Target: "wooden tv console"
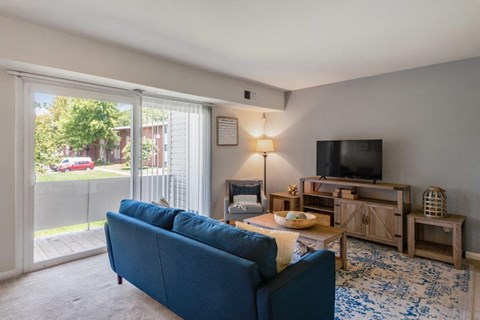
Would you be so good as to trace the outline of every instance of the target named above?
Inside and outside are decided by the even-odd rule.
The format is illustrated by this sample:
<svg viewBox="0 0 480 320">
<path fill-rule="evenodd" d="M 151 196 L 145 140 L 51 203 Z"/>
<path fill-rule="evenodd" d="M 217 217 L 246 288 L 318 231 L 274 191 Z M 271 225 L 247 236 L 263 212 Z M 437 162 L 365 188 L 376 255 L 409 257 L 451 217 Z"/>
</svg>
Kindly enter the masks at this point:
<svg viewBox="0 0 480 320">
<path fill-rule="evenodd" d="M 410 211 L 411 204 L 410 185 L 386 183 L 334 178 L 306 177 L 300 179 L 300 201 L 301 211 L 329 215 L 332 226 L 344 228 L 348 235 L 389 245 L 396 246 L 399 252 L 403 252 L 407 239 L 407 215 Z M 332 192 L 337 188 L 355 188 L 360 198 L 354 200 L 334 197 Z"/>
</svg>

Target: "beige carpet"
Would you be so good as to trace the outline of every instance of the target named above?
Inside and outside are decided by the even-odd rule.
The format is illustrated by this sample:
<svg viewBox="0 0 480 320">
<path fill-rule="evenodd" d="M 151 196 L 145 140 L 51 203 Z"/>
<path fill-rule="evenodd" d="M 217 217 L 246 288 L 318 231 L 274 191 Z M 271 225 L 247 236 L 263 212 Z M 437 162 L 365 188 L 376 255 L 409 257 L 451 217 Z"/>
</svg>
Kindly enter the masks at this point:
<svg viewBox="0 0 480 320">
<path fill-rule="evenodd" d="M 73 262 L 21 276 L 16 279 L 0 282 L 0 320 L 14 320 L 33 319 L 37 320 L 52 319 L 59 320 L 92 319 L 180 319 L 179 317 L 126 281 L 121 286 L 117 285 L 116 275 L 111 271 L 106 253 L 94 257 Z"/>
</svg>

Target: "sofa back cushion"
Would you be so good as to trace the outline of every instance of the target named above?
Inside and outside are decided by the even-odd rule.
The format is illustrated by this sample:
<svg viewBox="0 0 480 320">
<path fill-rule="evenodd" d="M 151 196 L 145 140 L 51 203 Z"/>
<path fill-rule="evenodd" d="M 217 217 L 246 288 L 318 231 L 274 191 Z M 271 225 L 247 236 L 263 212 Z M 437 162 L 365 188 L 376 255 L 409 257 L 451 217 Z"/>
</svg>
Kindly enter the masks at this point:
<svg viewBox="0 0 480 320">
<path fill-rule="evenodd" d="M 129 199 L 121 200 L 119 211 L 121 213 L 140 220 L 152 225 L 163 228 L 168 230 L 172 229 L 174 220 L 176 215 L 184 210 L 173 208 L 167 208 L 152 204 Z"/>
<path fill-rule="evenodd" d="M 195 214 L 187 212 L 181 212 L 175 218 L 172 231 L 225 251 L 256 263 L 260 273 L 265 278 L 269 278 L 276 275 L 276 266 L 277 246 L 274 238 L 248 231 L 239 229 L 215 220 Z"/>
</svg>

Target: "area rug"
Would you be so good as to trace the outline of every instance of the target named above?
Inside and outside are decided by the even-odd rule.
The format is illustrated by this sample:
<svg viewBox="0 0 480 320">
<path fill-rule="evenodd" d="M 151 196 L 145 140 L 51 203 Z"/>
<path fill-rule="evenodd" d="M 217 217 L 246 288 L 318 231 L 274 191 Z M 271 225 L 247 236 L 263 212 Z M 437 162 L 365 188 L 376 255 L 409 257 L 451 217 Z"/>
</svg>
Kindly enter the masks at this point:
<svg viewBox="0 0 480 320">
<path fill-rule="evenodd" d="M 340 319 L 470 319 L 473 296 L 473 266 L 464 265 L 462 270 L 457 270 L 448 264 L 416 257 L 412 260 L 405 254 L 398 253 L 395 248 L 349 238 L 347 251 L 349 267 L 348 271 L 338 270 L 336 280 L 336 295 L 335 318 Z M 331 250 L 338 250 L 334 245 Z"/>
</svg>

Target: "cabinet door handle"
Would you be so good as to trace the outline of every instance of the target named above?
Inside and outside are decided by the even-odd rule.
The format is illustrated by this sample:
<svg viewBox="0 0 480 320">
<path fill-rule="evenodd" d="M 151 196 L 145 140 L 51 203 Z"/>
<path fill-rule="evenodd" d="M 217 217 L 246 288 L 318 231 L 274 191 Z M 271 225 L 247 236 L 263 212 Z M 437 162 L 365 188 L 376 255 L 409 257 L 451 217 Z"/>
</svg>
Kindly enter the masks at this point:
<svg viewBox="0 0 480 320">
<path fill-rule="evenodd" d="M 366 223 L 368 226 L 369 222 L 369 216 L 365 216 Z"/>
</svg>

